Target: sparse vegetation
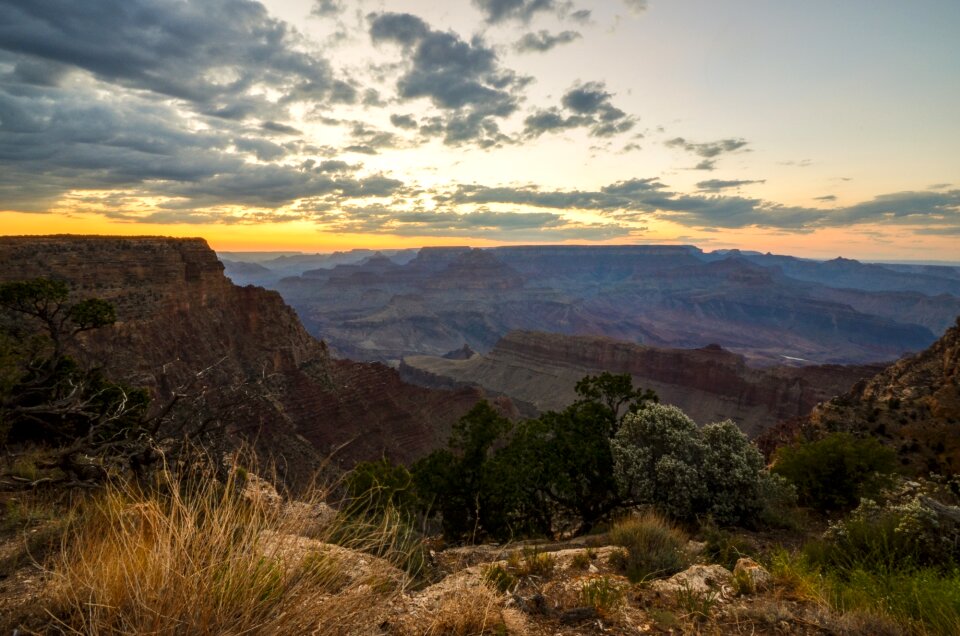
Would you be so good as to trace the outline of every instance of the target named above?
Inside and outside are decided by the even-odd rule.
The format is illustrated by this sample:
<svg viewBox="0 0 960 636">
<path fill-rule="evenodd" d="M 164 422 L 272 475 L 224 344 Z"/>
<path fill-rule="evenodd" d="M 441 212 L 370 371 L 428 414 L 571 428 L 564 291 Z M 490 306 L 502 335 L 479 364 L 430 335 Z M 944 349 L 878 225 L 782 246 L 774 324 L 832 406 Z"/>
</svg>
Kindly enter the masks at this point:
<svg viewBox="0 0 960 636">
<path fill-rule="evenodd" d="M 640 516 L 629 517 L 614 524 L 609 534 L 611 543 L 623 547 L 622 562 L 618 563 L 629 579 L 633 582 L 638 582 L 653 578 L 668 576 L 682 569 L 688 563 L 684 551 L 688 539 L 685 533 L 656 513 L 648 513 Z"/>
<path fill-rule="evenodd" d="M 593 607 L 601 617 L 609 617 L 624 603 L 625 591 L 623 585 L 607 576 L 592 578 L 583 583 L 581 587 L 581 601 L 584 606 Z"/>
<path fill-rule="evenodd" d="M 243 633 L 248 631 L 336 633 L 343 625 L 361 625 L 372 619 L 378 605 L 400 592 L 407 578 L 388 561 L 367 556 L 365 568 L 351 550 L 301 537 L 301 518 L 288 516 L 273 502 L 240 494 L 231 483 L 221 485 L 212 480 L 191 488 L 170 482 L 148 492 L 129 486 L 108 486 L 104 492 L 81 504 L 76 523 L 66 535 L 63 551 L 50 562 L 50 581 L 41 603 L 66 633 L 102 634 L 139 633 L 174 634 L 189 626 L 191 633 Z M 390 552 L 383 547 L 393 540 L 390 528 L 381 528 L 381 534 L 354 536 L 351 545 L 369 552 Z"/>
</svg>

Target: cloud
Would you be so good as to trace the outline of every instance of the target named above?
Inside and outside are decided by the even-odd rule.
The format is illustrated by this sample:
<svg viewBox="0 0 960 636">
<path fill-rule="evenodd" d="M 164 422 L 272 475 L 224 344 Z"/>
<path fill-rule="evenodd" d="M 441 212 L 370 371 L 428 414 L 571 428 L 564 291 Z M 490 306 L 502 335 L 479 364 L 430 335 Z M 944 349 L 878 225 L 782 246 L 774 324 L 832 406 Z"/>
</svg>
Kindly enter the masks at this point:
<svg viewBox="0 0 960 636">
<path fill-rule="evenodd" d="M 68 0 L 0 4 L 0 49 L 20 55 L 25 65 L 41 62 L 84 70 L 104 82 L 168 97 L 203 115 L 239 120 L 255 116 L 273 120 L 284 115 L 288 106 L 297 102 L 322 103 L 352 103 L 357 99 L 355 86 L 337 77 L 327 59 L 306 50 L 299 36 L 285 23 L 269 16 L 263 5 L 253 0 L 99 0 L 95 2 L 75 2 Z"/>
<path fill-rule="evenodd" d="M 906 191 L 875 196 L 872 200 L 839 209 L 834 218 L 838 221 L 848 224 L 861 222 L 880 221 L 887 223 L 908 224 L 912 223 L 921 224 L 933 222 L 951 223 L 960 220 L 960 188 L 941 192 L 921 191 Z"/>
<path fill-rule="evenodd" d="M 622 0 L 627 7 L 632 13 L 639 14 L 645 12 L 649 8 L 649 4 L 648 0 Z"/>
<path fill-rule="evenodd" d="M 473 5 L 480 10 L 487 22 L 493 24 L 502 22 L 507 20 L 514 19 L 526 22 L 530 20 L 536 13 L 546 11 L 555 11 L 561 8 L 554 0 L 472 0 Z"/>
<path fill-rule="evenodd" d="M 569 19 L 574 22 L 579 24 L 586 25 L 591 22 L 592 15 L 592 11 L 588 10 L 578 10 L 573 12 L 569 15 Z"/>
<path fill-rule="evenodd" d="M 438 130 L 447 145 L 474 143 L 483 146 L 495 145 L 509 140 L 501 133 L 497 120 L 508 117 L 518 109 L 521 89 L 531 81 L 501 67 L 495 51 L 476 37 L 467 43 L 455 33 L 433 30 L 420 18 L 411 14 L 381 13 L 368 16 L 371 39 L 376 43 L 392 43 L 400 45 L 404 54 L 406 67 L 397 82 L 398 97 L 403 101 L 425 98 L 443 113 L 437 126 L 429 127 L 429 131 Z"/>
<path fill-rule="evenodd" d="M 747 140 L 730 138 L 713 142 L 701 143 L 693 143 L 681 137 L 678 137 L 665 142 L 665 146 L 673 148 L 680 148 L 704 158 L 713 158 L 725 153 L 733 152 L 744 148 L 748 144 Z"/>
<path fill-rule="evenodd" d="M 302 131 L 294 127 L 281 123 L 270 121 L 268 121 L 261 124 L 261 128 L 266 131 L 287 135 L 303 135 Z"/>
<path fill-rule="evenodd" d="M 311 13 L 313 15 L 320 17 L 331 17 L 340 15 L 345 10 L 342 2 L 335 0 L 315 0 Z"/>
<path fill-rule="evenodd" d="M 765 183 L 765 180 L 728 180 L 710 179 L 712 180 L 699 181 L 696 185 L 699 190 L 704 191 L 717 192 L 724 189 L 737 188 L 747 185 L 761 183 Z"/>
<path fill-rule="evenodd" d="M 924 226 L 947 228 L 960 224 L 960 189 L 944 192 L 902 192 L 878 196 L 869 201 L 851 206 L 826 210 L 796 206 L 786 206 L 760 199 L 737 196 L 709 195 L 691 195 L 672 191 L 655 177 L 617 182 L 593 191 L 571 190 L 544 190 L 535 186 L 512 186 L 490 187 L 479 185 L 462 185 L 440 202 L 464 205 L 474 204 L 483 205 L 498 204 L 548 209 L 593 211 L 620 221 L 634 221 L 657 218 L 701 229 L 760 227 L 803 232 L 825 227 L 842 227 L 867 223 Z"/>
<path fill-rule="evenodd" d="M 541 52 L 547 52 L 560 45 L 570 43 L 582 37 L 579 32 L 570 30 L 564 31 L 556 34 L 552 34 L 544 29 L 540 31 L 527 33 L 519 40 L 514 44 L 514 49 L 520 53 Z"/>
<path fill-rule="evenodd" d="M 397 114 L 391 114 L 390 119 L 391 123 L 396 127 L 404 129 L 414 129 L 418 127 L 418 125 L 415 119 L 412 115 L 408 114 L 401 115 Z"/>
<path fill-rule="evenodd" d="M 590 82 L 576 85 L 567 91 L 560 100 L 564 110 L 556 108 L 542 109 L 534 112 L 526 118 L 524 132 L 527 137 L 537 137 L 546 133 L 581 127 L 589 128 L 591 135 L 597 137 L 610 137 L 631 130 L 635 124 L 634 118 L 612 105 L 612 94 L 608 92 L 602 82 Z"/>
<path fill-rule="evenodd" d="M 670 148 L 678 148 L 703 158 L 693 169 L 711 171 L 716 167 L 716 160 L 722 155 L 740 151 L 744 151 L 749 142 L 741 138 L 727 138 L 712 142 L 698 143 L 692 142 L 682 137 L 677 137 L 664 142 L 664 145 Z"/>
<path fill-rule="evenodd" d="M 519 213 L 484 210 L 462 213 L 444 209 L 418 210 L 399 210 L 383 205 L 362 206 L 343 206 L 337 209 L 320 209 L 308 214 L 326 230 L 341 233 L 387 234 L 401 236 L 425 236 L 479 238 L 547 243 L 568 240 L 602 240 L 627 236 L 639 230 L 613 222 L 592 224 L 573 222 L 559 214 L 538 212 Z"/>
<path fill-rule="evenodd" d="M 826 195 L 822 196 L 814 197 L 814 200 L 828 202 L 832 202 L 837 200 L 839 198 L 835 195 Z"/>
</svg>

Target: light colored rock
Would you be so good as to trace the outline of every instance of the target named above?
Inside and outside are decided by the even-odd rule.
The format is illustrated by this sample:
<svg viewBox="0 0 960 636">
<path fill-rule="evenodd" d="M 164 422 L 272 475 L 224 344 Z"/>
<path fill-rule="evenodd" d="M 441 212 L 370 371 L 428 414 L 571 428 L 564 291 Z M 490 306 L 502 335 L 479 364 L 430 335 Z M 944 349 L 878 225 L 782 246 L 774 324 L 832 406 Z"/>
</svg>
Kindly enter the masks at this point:
<svg viewBox="0 0 960 636">
<path fill-rule="evenodd" d="M 733 573 L 718 564 L 708 565 L 697 564 L 667 579 L 653 582 L 650 587 L 655 591 L 666 594 L 675 595 L 678 591 L 685 590 L 695 593 L 702 594 L 717 593 L 722 596 L 728 594 L 732 589 Z"/>
<path fill-rule="evenodd" d="M 381 589 L 402 590 L 408 582 L 406 574 L 385 560 L 366 553 L 294 534 L 287 534 L 265 531 L 261 535 L 264 558 L 279 560 L 288 572 L 296 572 L 305 565 L 328 568 L 331 574 L 335 573 L 341 588 L 356 588 L 363 585 L 373 585 Z"/>
<path fill-rule="evenodd" d="M 338 512 L 326 503 L 320 502 L 289 501 L 283 504 L 281 511 L 285 522 L 289 524 L 292 530 L 306 537 L 321 537 L 330 527 Z"/>
<path fill-rule="evenodd" d="M 749 582 L 749 592 L 753 593 L 767 590 L 772 586 L 773 580 L 772 575 L 760 564 L 749 558 L 744 557 L 738 560 L 733 571 L 734 577 L 740 580 Z"/>
</svg>

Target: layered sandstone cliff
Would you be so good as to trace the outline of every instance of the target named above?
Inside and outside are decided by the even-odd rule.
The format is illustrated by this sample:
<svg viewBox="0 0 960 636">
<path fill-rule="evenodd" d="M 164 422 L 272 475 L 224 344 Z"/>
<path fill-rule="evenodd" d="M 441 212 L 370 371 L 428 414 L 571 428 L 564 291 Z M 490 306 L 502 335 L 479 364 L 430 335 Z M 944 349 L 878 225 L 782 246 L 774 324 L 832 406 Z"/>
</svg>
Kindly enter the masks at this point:
<svg viewBox="0 0 960 636">
<path fill-rule="evenodd" d="M 601 337 L 564 335 L 516 330 L 504 337 L 489 354 L 460 360 L 423 356 L 407 357 L 400 370 L 405 378 L 429 386 L 475 385 L 505 394 L 517 401 L 528 402 L 540 410 L 558 409 L 575 400 L 575 383 L 585 375 L 602 372 L 629 373 L 639 385 L 656 391 L 663 402 L 678 405 L 700 423 L 730 418 L 751 435 L 755 435 L 779 421 L 808 413 L 816 404 L 842 392 L 858 381 L 877 372 L 881 366 L 823 365 L 798 367 L 784 366 L 759 369 L 748 367 L 743 357 L 713 345 L 697 349 L 677 349 L 657 348 Z"/>
<path fill-rule="evenodd" d="M 336 448 L 336 458 L 344 463 L 387 455 L 408 462 L 444 442 L 454 422 L 480 398 L 477 390 L 438 391 L 405 384 L 394 370 L 382 365 L 330 360 L 325 344 L 306 333 L 295 313 L 277 293 L 252 286 L 238 287 L 223 276 L 223 266 L 203 239 L 49 236 L 45 237 L 0 237 L 0 281 L 45 277 L 67 280 L 78 297 L 96 296 L 115 304 L 118 320 L 114 326 L 87 334 L 81 354 L 104 367 L 111 376 L 128 384 L 148 387 L 161 400 L 202 372 L 204 386 L 220 386 L 255 381 L 267 393 L 235 428 L 277 457 L 283 469 L 299 480 Z"/>
</svg>

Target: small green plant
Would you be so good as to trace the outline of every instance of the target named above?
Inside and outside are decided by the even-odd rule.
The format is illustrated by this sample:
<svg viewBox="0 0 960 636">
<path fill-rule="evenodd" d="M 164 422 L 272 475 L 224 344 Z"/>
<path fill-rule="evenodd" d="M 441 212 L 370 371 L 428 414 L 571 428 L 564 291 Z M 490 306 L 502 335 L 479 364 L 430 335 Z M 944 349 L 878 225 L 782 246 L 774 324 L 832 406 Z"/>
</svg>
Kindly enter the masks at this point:
<svg viewBox="0 0 960 636">
<path fill-rule="evenodd" d="M 754 555 L 755 547 L 747 540 L 715 525 L 711 520 L 701 527 L 701 536 L 706 543 L 705 552 L 710 562 L 719 564 L 730 570 L 734 568 L 737 562 L 741 557 Z"/>
<path fill-rule="evenodd" d="M 676 599 L 678 606 L 685 611 L 687 616 L 698 622 L 708 620 L 717 601 L 718 597 L 717 593 L 713 591 L 703 592 L 693 589 L 688 584 L 684 584 L 677 590 Z"/>
<path fill-rule="evenodd" d="M 735 572 L 734 571 L 733 584 L 733 588 L 736 595 L 741 596 L 753 594 L 756 592 L 756 586 L 753 577 L 745 570 L 740 570 Z"/>
<path fill-rule="evenodd" d="M 591 564 L 591 557 L 588 551 L 582 551 L 573 555 L 571 563 L 572 567 L 582 570 L 586 570 Z"/>
<path fill-rule="evenodd" d="M 519 579 L 508 569 L 501 565 L 497 564 L 484 569 L 483 580 L 501 593 L 506 593 L 516 588 Z"/>
<path fill-rule="evenodd" d="M 581 588 L 581 601 L 584 606 L 593 607 L 601 617 L 608 617 L 623 604 L 625 593 L 623 587 L 609 577 L 603 576 L 585 582 Z"/>
<path fill-rule="evenodd" d="M 630 581 L 636 583 L 650 578 L 668 576 L 684 568 L 687 561 L 683 551 L 688 539 L 684 532 L 671 524 L 658 514 L 648 513 L 641 516 L 630 517 L 615 524 L 610 532 L 610 539 L 613 544 L 626 548 L 625 553 L 614 552 L 611 556 L 611 564 L 623 570 Z"/>
<path fill-rule="evenodd" d="M 535 576 L 544 577 L 549 577 L 552 573 L 556 564 L 556 560 L 554 556 L 548 553 L 544 553 L 535 548 L 524 548 L 522 552 L 522 561 L 517 569 L 518 573 L 521 577 Z"/>
</svg>

